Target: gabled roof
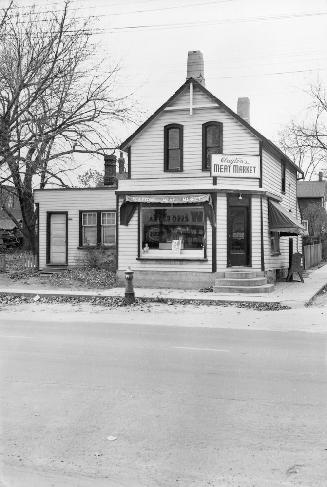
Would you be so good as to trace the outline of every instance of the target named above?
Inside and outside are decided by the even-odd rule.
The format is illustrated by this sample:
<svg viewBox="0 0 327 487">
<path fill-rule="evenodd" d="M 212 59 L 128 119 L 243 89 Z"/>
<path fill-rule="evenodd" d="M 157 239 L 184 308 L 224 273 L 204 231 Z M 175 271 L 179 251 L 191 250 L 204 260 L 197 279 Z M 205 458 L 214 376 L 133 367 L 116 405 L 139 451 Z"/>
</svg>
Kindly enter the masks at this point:
<svg viewBox="0 0 327 487">
<path fill-rule="evenodd" d="M 222 108 L 231 115 L 244 126 L 262 142 L 264 148 L 271 153 L 278 156 L 294 168 L 298 172 L 303 175 L 303 171 L 271 141 L 262 135 L 240 116 L 232 110 L 219 99 L 216 97 L 194 78 L 188 78 L 184 84 L 162 105 L 132 134 L 123 142 L 121 144 L 119 148 L 121 150 L 126 150 L 130 145 L 133 139 L 162 111 L 183 92 L 184 89 L 191 83 L 201 91 L 208 96 Z"/>
<path fill-rule="evenodd" d="M 297 197 L 300 198 L 322 198 L 327 196 L 327 188 L 326 181 L 298 181 L 297 190 Z"/>
</svg>

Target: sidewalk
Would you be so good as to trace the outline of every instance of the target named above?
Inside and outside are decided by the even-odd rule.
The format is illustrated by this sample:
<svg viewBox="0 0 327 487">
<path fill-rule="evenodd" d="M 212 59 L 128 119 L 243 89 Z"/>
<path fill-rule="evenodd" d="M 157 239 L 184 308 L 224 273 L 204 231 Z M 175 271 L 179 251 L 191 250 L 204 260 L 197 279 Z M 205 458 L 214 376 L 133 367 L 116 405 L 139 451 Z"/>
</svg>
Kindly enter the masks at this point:
<svg viewBox="0 0 327 487">
<path fill-rule="evenodd" d="M 236 303 L 244 302 L 253 303 L 276 303 L 293 308 L 302 307 L 309 303 L 314 297 L 327 283 L 327 264 L 308 272 L 308 276 L 304 280 L 304 284 L 300 282 L 277 282 L 273 292 L 265 294 L 245 294 L 241 293 L 229 294 L 223 294 L 211 292 L 206 293 L 194 290 L 162 289 L 135 288 L 135 296 L 141 298 L 148 298 L 152 299 L 157 298 L 167 299 L 172 302 L 176 300 L 190 301 L 195 300 L 204 302 L 209 301 Z M 8 278 L 0 276 L 0 294 L 9 294 L 19 296 L 42 296 L 57 297 L 66 296 L 91 298 L 96 297 L 124 296 L 125 288 L 114 288 L 106 290 L 73 290 L 65 288 L 53 288 L 49 289 L 22 287 L 18 287 L 10 282 Z"/>
</svg>

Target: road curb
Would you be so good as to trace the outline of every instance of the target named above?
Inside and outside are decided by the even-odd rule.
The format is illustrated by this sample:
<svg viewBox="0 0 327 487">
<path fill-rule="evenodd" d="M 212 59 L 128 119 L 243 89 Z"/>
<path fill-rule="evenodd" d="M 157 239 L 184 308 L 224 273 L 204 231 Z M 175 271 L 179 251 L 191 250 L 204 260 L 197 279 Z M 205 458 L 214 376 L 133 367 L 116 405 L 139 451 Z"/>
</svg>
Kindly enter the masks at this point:
<svg viewBox="0 0 327 487">
<path fill-rule="evenodd" d="M 305 307 L 308 307 L 312 305 L 315 299 L 327 286 L 326 282 L 325 284 L 321 286 L 315 294 L 306 302 L 305 303 Z"/>
<path fill-rule="evenodd" d="M 145 303 L 159 303 L 171 305 L 176 304 L 189 304 L 213 306 L 237 306 L 243 308 L 255 308 L 260 309 L 264 308 L 271 309 L 289 309 L 289 306 L 280 301 L 249 301 L 235 300 L 213 299 L 205 299 L 196 297 L 188 298 L 181 298 L 157 296 L 150 297 L 148 296 L 136 296 L 136 301 L 142 304 Z M 60 292 L 38 292 L 34 290 L 27 291 L 17 290 L 7 290 L 9 291 L 0 290 L 0 296 L 7 296 L 28 297 L 32 298 L 37 296 L 40 298 L 63 298 L 80 299 L 90 301 L 95 299 L 106 300 L 124 299 L 124 296 L 118 295 L 88 294 L 83 293 L 79 294 Z"/>
</svg>

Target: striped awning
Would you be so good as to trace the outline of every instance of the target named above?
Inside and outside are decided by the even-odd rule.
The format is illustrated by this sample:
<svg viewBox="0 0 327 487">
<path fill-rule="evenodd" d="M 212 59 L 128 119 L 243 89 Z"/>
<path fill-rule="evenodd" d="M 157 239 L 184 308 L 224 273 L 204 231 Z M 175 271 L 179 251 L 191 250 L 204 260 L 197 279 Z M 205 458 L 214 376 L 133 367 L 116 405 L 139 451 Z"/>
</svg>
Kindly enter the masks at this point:
<svg viewBox="0 0 327 487">
<path fill-rule="evenodd" d="M 268 212 L 269 218 L 269 230 L 275 232 L 279 232 L 283 236 L 303 235 L 305 232 L 305 228 L 297 218 L 290 212 L 281 205 L 275 201 L 269 200 Z"/>
<path fill-rule="evenodd" d="M 127 226 L 129 223 L 135 212 L 137 205 L 142 204 L 170 204 L 168 205 L 200 204 L 204 209 L 205 214 L 209 220 L 212 227 L 216 227 L 216 218 L 210 194 L 157 194 L 153 195 L 149 194 L 145 194 L 141 195 L 126 195 L 120 209 L 120 224 Z"/>
</svg>

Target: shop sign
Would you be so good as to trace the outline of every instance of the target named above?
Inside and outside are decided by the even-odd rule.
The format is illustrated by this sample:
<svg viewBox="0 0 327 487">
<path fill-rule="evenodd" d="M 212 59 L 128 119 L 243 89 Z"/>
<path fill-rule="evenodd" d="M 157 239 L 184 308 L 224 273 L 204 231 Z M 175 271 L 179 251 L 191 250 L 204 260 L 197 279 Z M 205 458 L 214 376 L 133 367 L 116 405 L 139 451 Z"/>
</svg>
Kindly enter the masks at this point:
<svg viewBox="0 0 327 487">
<path fill-rule="evenodd" d="M 170 194 L 165 195 L 127 195 L 125 199 L 127 202 L 140 203 L 155 203 L 166 204 L 189 204 L 209 202 L 210 198 L 208 194 L 176 194 L 178 195 Z"/>
<path fill-rule="evenodd" d="M 214 154 L 212 154 L 211 159 L 211 177 L 222 177 L 226 178 L 230 177 L 235 178 L 260 178 L 260 156 L 242 155 Z"/>
</svg>

